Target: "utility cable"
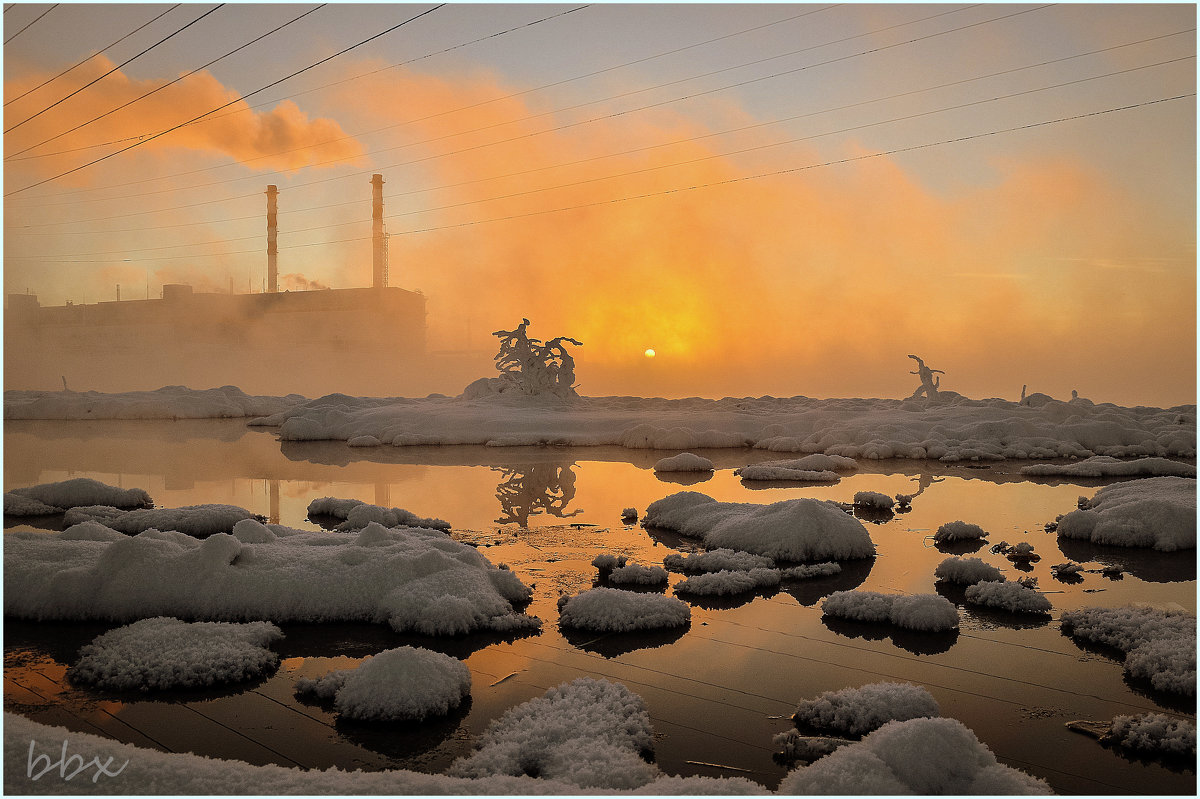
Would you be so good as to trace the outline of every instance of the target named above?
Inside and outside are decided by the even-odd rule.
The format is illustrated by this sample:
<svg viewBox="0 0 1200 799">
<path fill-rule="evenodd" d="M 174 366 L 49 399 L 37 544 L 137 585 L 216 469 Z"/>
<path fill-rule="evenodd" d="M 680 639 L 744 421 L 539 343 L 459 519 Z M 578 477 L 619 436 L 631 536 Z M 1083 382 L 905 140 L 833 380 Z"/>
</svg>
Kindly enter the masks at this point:
<svg viewBox="0 0 1200 799">
<path fill-rule="evenodd" d="M 57 7 L 59 4 L 55 3 L 39 15 L 32 21 L 4 41 L 3 44 L 6 45 L 37 22 Z"/>
<path fill-rule="evenodd" d="M 78 88 L 50 105 L 42 109 L 18 123 L 4 129 L 5 134 L 9 133 L 46 112 L 117 71 L 134 60 L 164 43 L 221 8 L 225 3 L 216 6 L 172 33 L 101 75 L 82 87 Z"/>
<path fill-rule="evenodd" d="M 323 3 L 267 32 L 204 64 L 185 73 L 171 81 L 149 91 L 121 105 L 76 126 L 13 154 L 14 156 L 23 154 L 76 131 L 136 103 L 197 73 L 283 29 L 324 7 L 327 4 Z"/>
<path fill-rule="evenodd" d="M 4 107 L 23 98 L 65 75 L 95 57 L 105 52 L 177 8 L 181 4 L 175 4 L 132 31 L 98 51 L 88 56 L 47 80 L 18 96 L 4 103 Z"/>
<path fill-rule="evenodd" d="M 409 18 L 400 23 L 288 75 L 238 98 L 208 111 L 187 121 L 134 143 L 124 148 L 35 183 L 3 195 L 8 197 L 72 174 L 120 154 L 186 126 L 190 125 L 216 112 L 281 83 L 368 43 L 443 7 L 442 3 Z"/>
</svg>

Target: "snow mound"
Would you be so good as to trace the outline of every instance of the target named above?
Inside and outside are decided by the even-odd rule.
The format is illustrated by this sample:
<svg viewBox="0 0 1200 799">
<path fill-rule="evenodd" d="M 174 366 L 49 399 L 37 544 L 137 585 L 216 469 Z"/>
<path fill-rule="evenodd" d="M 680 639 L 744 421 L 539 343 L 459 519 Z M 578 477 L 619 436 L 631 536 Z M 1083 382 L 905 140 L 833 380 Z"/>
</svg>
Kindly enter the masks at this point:
<svg viewBox="0 0 1200 799">
<path fill-rule="evenodd" d="M 306 398 L 294 394 L 283 397 L 247 395 L 237 387 L 229 386 L 204 390 L 195 390 L 180 386 L 169 386 L 152 391 L 113 393 L 61 391 L 6 391 L 4 398 L 4 418 L 9 420 L 24 419 L 76 420 L 89 419 L 171 419 L 256 417 L 279 413 L 303 403 Z"/>
<path fill-rule="evenodd" d="M 366 658 L 354 669 L 335 671 L 316 679 L 301 678 L 296 684 L 296 693 L 325 699 L 332 698 L 340 715 L 346 718 L 363 721 L 423 720 L 428 717 L 443 716 L 459 706 L 471 691 L 471 673 L 464 664 L 451 656 L 421 648 L 402 646 Z"/>
<path fill-rule="evenodd" d="M 91 684 L 109 690 L 140 691 L 203 687 L 245 681 L 263 676 L 277 667 L 280 658 L 265 647 L 284 636 L 279 627 L 267 622 L 234 623 L 216 622 L 187 623 L 173 618 L 157 617 L 142 620 L 104 633 L 80 649 L 80 660 L 67 671 L 68 678 L 77 683 Z"/>
<path fill-rule="evenodd" d="M 382 442 L 374 436 L 367 435 L 351 437 L 347 442 L 348 447 L 374 447 L 381 446 Z"/>
<path fill-rule="evenodd" d="M 920 718 L 889 722 L 859 742 L 842 747 L 812 764 L 795 769 L 783 779 L 778 793 L 799 795 L 816 794 L 864 795 L 899 794 L 934 795 L 1043 795 L 1053 793 L 1044 781 L 997 762 L 992 752 L 967 728 L 956 720 L 944 718 Z"/>
<path fill-rule="evenodd" d="M 1196 677 L 1196 617 L 1182 610 L 1165 610 L 1137 605 L 1111 609 L 1093 607 L 1063 612 L 1061 620 L 1062 631 L 1072 637 L 1117 648 L 1126 653 L 1125 669 L 1133 676 L 1148 680 L 1158 690 L 1191 695 L 1195 695 Z"/>
<path fill-rule="evenodd" d="M 1006 577 L 996 568 L 978 558 L 950 557 L 941 562 L 935 569 L 935 579 L 952 583 L 970 585 L 985 581 L 1004 582 Z"/>
<path fill-rule="evenodd" d="M 323 497 L 311 501 L 307 509 L 308 516 L 330 516 L 345 520 L 337 527 L 339 531 L 360 530 L 373 522 L 389 528 L 400 527 L 418 527 L 444 531 L 448 531 L 452 528 L 448 522 L 434 518 L 424 518 L 402 508 L 386 508 L 366 503 L 360 500 Z"/>
<path fill-rule="evenodd" d="M 1180 755 L 1194 758 L 1196 753 L 1196 726 L 1189 721 L 1157 713 L 1144 713 L 1136 716 L 1121 715 L 1114 718 L 1105 737 L 1106 742 L 1132 751 L 1153 755 Z"/>
<path fill-rule="evenodd" d="M 853 504 L 857 507 L 874 508 L 881 510 L 891 510 L 895 503 L 893 498 L 882 493 L 870 491 L 860 491 L 855 493 L 853 500 Z"/>
<path fill-rule="evenodd" d="M 254 513 L 237 506 L 222 504 L 205 504 L 175 508 L 158 508 L 131 510 L 127 511 L 108 506 L 86 506 L 69 509 L 64 516 L 64 523 L 71 525 L 86 521 L 93 521 L 127 535 L 135 535 L 151 529 L 175 531 L 198 538 L 204 538 L 221 533 L 231 533 L 238 522 L 254 518 Z"/>
<path fill-rule="evenodd" d="M 1137 547 L 1151 547 L 1164 552 L 1196 547 L 1196 480 L 1182 477 L 1152 477 L 1103 487 L 1091 498 L 1087 508 L 1070 512 L 1059 518 L 1057 532 L 1066 538 L 1087 540 L 1097 544 Z"/>
<path fill-rule="evenodd" d="M 915 718 L 940 716 L 940 710 L 936 701 L 924 688 L 906 683 L 880 682 L 858 687 L 823 693 L 814 699 L 801 701 L 792 719 L 800 727 L 809 727 L 820 731 L 852 736 L 861 736 L 893 720 L 901 721 Z"/>
<path fill-rule="evenodd" d="M 815 453 L 798 459 L 762 462 L 745 466 L 735 470 L 734 475 L 750 481 L 760 480 L 769 481 L 774 480 L 820 482 L 834 482 L 840 479 L 838 472 L 856 470 L 859 466 L 854 459 L 840 456 Z"/>
<path fill-rule="evenodd" d="M 154 503 L 147 492 L 137 488 L 125 489 L 113 486 L 88 478 L 76 478 L 68 480 L 15 489 L 5 494 L 5 515 L 45 515 L 46 511 L 20 512 L 15 497 L 11 511 L 9 494 L 55 509 L 49 513 L 59 512 L 72 507 L 100 505 L 122 508 L 136 508 L 151 507 Z"/>
<path fill-rule="evenodd" d="M 533 593 L 511 571 L 494 567 L 478 550 L 436 531 L 413 527 L 395 532 L 374 524 L 359 534 L 283 532 L 287 529 L 272 525 L 277 540 L 249 545 L 228 534 L 216 534 L 202 541 L 177 532 L 150 530 L 117 541 L 73 540 L 51 532 L 30 537 L 7 532 L 4 547 L 4 601 L 6 614 L 35 619 L 102 619 L 123 621 L 161 615 L 197 620 L 226 621 L 253 620 L 325 622 L 346 621 L 388 622 L 397 632 L 414 631 L 429 635 L 456 635 L 482 630 L 501 632 L 536 629 L 541 621 L 515 612 L 513 603 L 527 602 Z M 375 536 L 377 544 L 367 549 L 356 542 L 362 535 Z"/>
<path fill-rule="evenodd" d="M 781 579 L 808 579 L 839 574 L 842 570 L 840 564 L 833 562 L 824 562 L 826 563 L 805 564 L 781 570 Z"/>
<path fill-rule="evenodd" d="M 981 539 L 988 535 L 980 526 L 958 520 L 942 524 L 933 536 L 935 542 Z"/>
<path fill-rule="evenodd" d="M 1020 468 L 1020 474 L 1027 476 L 1051 476 L 1096 478 L 1120 476 L 1132 477 L 1149 476 L 1174 476 L 1196 478 L 1196 470 L 1194 466 L 1158 457 L 1150 457 L 1127 460 L 1102 455 L 1067 464 L 1036 464 Z"/>
<path fill-rule="evenodd" d="M 110 542 L 125 539 L 126 535 L 94 521 L 85 521 L 74 525 L 62 531 L 59 535 L 62 540 L 73 540 L 106 541 Z"/>
<path fill-rule="evenodd" d="M 603 632 L 623 632 L 684 626 L 690 622 L 690 609 L 686 604 L 675 598 L 656 594 L 635 593 L 618 589 L 601 587 L 588 590 L 574 596 L 561 596 L 558 601 L 561 626 Z"/>
<path fill-rule="evenodd" d="M 787 561 L 839 560 L 872 557 L 876 552 L 868 532 L 861 522 L 845 513 L 837 503 L 806 498 L 787 500 L 768 505 L 745 503 L 723 503 L 697 492 L 680 492 L 652 503 L 647 509 L 644 524 L 674 531 L 684 535 L 700 538 L 710 548 L 727 548 Z"/>
<path fill-rule="evenodd" d="M 965 592 L 966 602 L 1004 610 L 1011 613 L 1046 614 L 1052 610 L 1051 602 L 1039 592 L 1015 582 L 1006 582 L 984 581 L 969 586 Z"/>
<path fill-rule="evenodd" d="M 6 517 L 40 516 L 57 514 L 63 512 L 62 508 L 48 505 L 41 501 L 10 492 L 4 492 L 4 508 L 3 512 Z"/>
<path fill-rule="evenodd" d="M 510 709 L 488 726 L 472 754 L 454 762 L 447 775 L 480 779 L 521 775 L 562 780 L 584 788 L 613 790 L 632 789 L 645 785 L 662 773 L 639 756 L 653 747 L 653 732 L 648 713 L 641 698 L 620 684 L 591 678 L 583 678 L 549 689 L 544 695 Z"/>
<path fill-rule="evenodd" d="M 720 548 L 705 552 L 688 555 L 673 553 L 664 557 L 663 564 L 667 570 L 686 574 L 709 572 L 747 570 L 761 568 L 773 568 L 775 564 L 771 558 L 760 556 L 725 548 Z"/>
<path fill-rule="evenodd" d="M 959 622 L 958 613 L 953 603 L 937 594 L 893 595 L 867 591 L 842 591 L 831 594 L 822 602 L 823 615 L 870 623 L 886 623 L 908 629 L 931 632 L 957 629 Z"/>
<path fill-rule="evenodd" d="M 646 585 L 654 585 L 666 583 L 668 579 L 668 572 L 661 566 L 646 566 L 635 564 L 628 564 L 612 570 L 608 577 L 609 582 L 619 585 L 627 584 Z"/>
<path fill-rule="evenodd" d="M 780 572 L 773 569 L 757 568 L 746 571 L 722 571 L 699 574 L 688 578 L 676 584 L 674 589 L 676 593 L 690 594 L 698 596 L 716 596 L 740 594 L 778 585 L 781 580 Z"/>
<path fill-rule="evenodd" d="M 713 464 L 710 460 L 689 452 L 685 452 L 674 456 L 661 459 L 654 464 L 653 471 L 658 472 L 702 472 L 713 471 Z"/>
</svg>

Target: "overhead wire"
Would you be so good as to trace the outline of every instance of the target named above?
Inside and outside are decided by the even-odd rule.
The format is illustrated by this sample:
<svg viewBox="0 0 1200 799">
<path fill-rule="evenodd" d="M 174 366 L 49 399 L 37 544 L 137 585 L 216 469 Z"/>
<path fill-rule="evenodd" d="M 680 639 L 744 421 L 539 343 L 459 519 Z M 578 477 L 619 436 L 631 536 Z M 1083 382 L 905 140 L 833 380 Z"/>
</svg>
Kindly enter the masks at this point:
<svg viewBox="0 0 1200 799">
<path fill-rule="evenodd" d="M 125 103 L 38 143 L 29 146 L 6 158 L 6 160 L 42 146 L 83 128 L 151 96 L 241 51 L 325 7 L 326 3 L 322 3 L 273 29 L 264 33 L 224 54 L 202 65 L 184 73 L 167 83 L 161 85 Z"/>
<path fill-rule="evenodd" d="M 100 55 L 151 24 L 180 6 L 182 4 L 175 4 L 133 30 L 96 52 L 79 61 L 45 81 L 4 103 L 4 107 L 25 97 L 63 76 L 92 59 Z"/>
<path fill-rule="evenodd" d="M 27 30 L 57 7 L 59 4 L 55 3 L 44 11 L 33 20 L 11 36 L 4 40 L 3 44 L 7 45 L 9 43 Z"/>
</svg>

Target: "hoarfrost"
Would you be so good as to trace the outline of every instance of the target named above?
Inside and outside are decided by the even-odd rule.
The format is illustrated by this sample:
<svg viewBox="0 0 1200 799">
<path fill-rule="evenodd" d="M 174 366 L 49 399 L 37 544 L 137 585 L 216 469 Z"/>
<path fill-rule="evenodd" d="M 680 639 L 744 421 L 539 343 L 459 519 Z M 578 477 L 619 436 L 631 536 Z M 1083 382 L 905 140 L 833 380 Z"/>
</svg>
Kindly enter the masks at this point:
<svg viewBox="0 0 1200 799">
<path fill-rule="evenodd" d="M 773 569 L 758 568 L 745 571 L 721 571 L 694 575 L 676 584 L 674 589 L 676 593 L 690 594 L 698 596 L 716 596 L 740 594 L 778 585 L 781 579 L 780 572 Z"/>
<path fill-rule="evenodd" d="M 940 525 L 933 537 L 936 542 L 978 539 L 985 538 L 987 534 L 980 526 L 962 521 L 958 520 Z"/>
<path fill-rule="evenodd" d="M 1048 614 L 1052 608 L 1050 601 L 1043 595 L 1032 589 L 1014 582 L 989 582 L 978 582 L 965 590 L 966 602 L 1000 609 L 1011 613 Z"/>
<path fill-rule="evenodd" d="M 607 578 L 610 583 L 618 585 L 625 584 L 650 585 L 662 584 L 668 582 L 668 573 L 662 566 L 645 566 L 637 564 L 627 564 L 613 569 Z"/>
<path fill-rule="evenodd" d="M 665 556 L 663 562 L 664 567 L 670 571 L 688 574 L 694 573 L 742 570 L 761 568 L 774 568 L 774 561 L 770 558 L 725 548 L 719 548 L 710 551 L 688 555 L 672 553 Z"/>
<path fill-rule="evenodd" d="M 957 609 L 950 601 L 936 594 L 893 595 L 867 591 L 840 591 L 830 595 L 821 603 L 824 615 L 871 623 L 886 623 L 905 628 L 922 631 L 945 631 L 957 629 L 959 622 Z"/>
<path fill-rule="evenodd" d="M 708 459 L 689 452 L 685 452 L 674 456 L 661 459 L 654 464 L 653 471 L 658 472 L 704 472 L 713 471 L 713 463 Z"/>
<path fill-rule="evenodd" d="M 1196 545 L 1196 480 L 1182 477 L 1152 477 L 1102 487 L 1084 508 L 1066 513 L 1058 521 L 1057 533 L 1065 538 L 1086 540 L 1099 544 L 1133 547 L 1152 547 L 1157 550 L 1169 552 L 1181 549 L 1194 549 Z"/>
<path fill-rule="evenodd" d="M 925 688 L 906 683 L 880 682 L 859 687 L 821 693 L 817 698 L 801 701 L 792 718 L 799 728 L 809 727 L 819 731 L 852 736 L 861 736 L 880 727 L 888 721 L 940 716 L 939 705 Z"/>
<path fill-rule="evenodd" d="M 1149 680 L 1157 690 L 1194 696 L 1196 683 L 1196 617 L 1182 610 L 1166 610 L 1134 605 L 1112 609 L 1091 607 L 1062 613 L 1061 626 L 1064 633 L 1076 638 L 1113 647 L 1126 653 L 1125 669 L 1133 676 Z"/>
<path fill-rule="evenodd" d="M 637 593 L 599 586 L 573 596 L 561 596 L 558 601 L 561 625 L 570 628 L 578 628 L 601 632 L 623 632 L 684 626 L 690 622 L 690 609 L 686 604 L 675 598 L 656 594 Z"/>
<path fill-rule="evenodd" d="M 1189 721 L 1159 713 L 1144 713 L 1135 716 L 1119 715 L 1113 719 L 1104 740 L 1120 747 L 1144 754 L 1196 757 L 1196 726 Z"/>
<path fill-rule="evenodd" d="M 978 558 L 950 557 L 941 562 L 935 569 L 935 579 L 959 584 L 970 585 L 985 581 L 1004 582 L 1006 577 L 996 568 Z"/>
</svg>

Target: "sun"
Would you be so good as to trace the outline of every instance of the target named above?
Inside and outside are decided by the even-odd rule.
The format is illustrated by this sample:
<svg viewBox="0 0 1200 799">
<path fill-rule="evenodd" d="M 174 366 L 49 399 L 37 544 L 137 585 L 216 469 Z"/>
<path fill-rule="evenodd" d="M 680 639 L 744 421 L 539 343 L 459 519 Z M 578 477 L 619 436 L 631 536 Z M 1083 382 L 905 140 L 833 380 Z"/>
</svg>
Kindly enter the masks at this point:
<svg viewBox="0 0 1200 799">
<path fill-rule="evenodd" d="M 656 354 L 654 349 L 647 348 L 644 353 L 647 358 L 654 358 Z"/>
</svg>

